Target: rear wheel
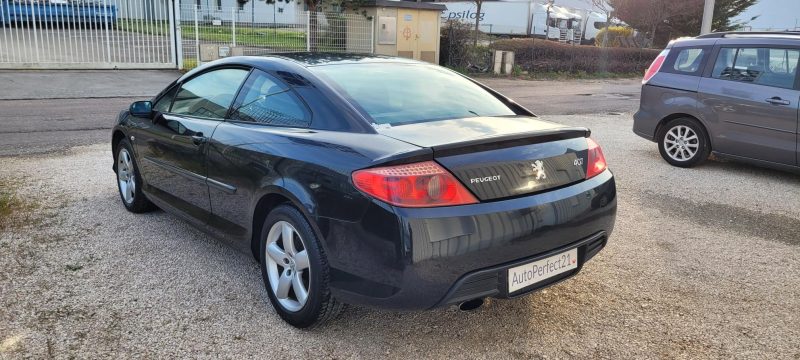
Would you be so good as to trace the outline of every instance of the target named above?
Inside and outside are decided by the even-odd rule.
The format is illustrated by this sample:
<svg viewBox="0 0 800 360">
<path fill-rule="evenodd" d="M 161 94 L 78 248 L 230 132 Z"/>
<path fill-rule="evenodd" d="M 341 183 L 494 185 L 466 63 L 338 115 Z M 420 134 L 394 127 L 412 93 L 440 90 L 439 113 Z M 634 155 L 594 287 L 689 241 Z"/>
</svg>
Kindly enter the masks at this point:
<svg viewBox="0 0 800 360">
<path fill-rule="evenodd" d="M 341 312 L 343 305 L 333 298 L 329 290 L 329 270 L 327 259 L 321 246 L 309 223 L 299 210 L 289 205 L 280 205 L 270 212 L 262 227 L 260 249 L 262 275 L 271 303 L 281 318 L 293 326 L 300 328 L 316 327 L 334 318 Z"/>
<path fill-rule="evenodd" d="M 710 153 L 710 146 L 705 129 L 697 120 L 689 118 L 679 118 L 670 121 L 661 128 L 659 135 L 659 150 L 662 157 L 669 163 L 674 166 L 689 168 L 698 165 L 707 159 Z"/>
</svg>

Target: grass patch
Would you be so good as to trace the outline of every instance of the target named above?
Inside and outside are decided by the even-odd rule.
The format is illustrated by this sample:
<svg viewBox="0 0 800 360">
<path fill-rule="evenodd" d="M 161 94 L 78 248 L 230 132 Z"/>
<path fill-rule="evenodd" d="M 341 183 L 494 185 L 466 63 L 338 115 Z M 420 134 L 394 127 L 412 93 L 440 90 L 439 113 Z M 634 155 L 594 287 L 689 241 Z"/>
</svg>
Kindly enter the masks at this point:
<svg viewBox="0 0 800 360">
<path fill-rule="evenodd" d="M 198 65 L 197 60 L 195 59 L 184 59 L 183 62 L 183 70 L 182 70 L 184 73 L 189 71 L 197 67 Z"/>
<path fill-rule="evenodd" d="M 34 202 L 25 200 L 17 194 L 17 184 L 7 179 L 0 179 L 0 230 L 5 230 L 10 228 L 19 227 L 31 221 L 34 210 L 39 206 Z"/>
<path fill-rule="evenodd" d="M 603 72 L 589 73 L 582 71 L 576 72 L 540 72 L 529 74 L 521 74 L 520 77 L 538 80 L 561 80 L 584 79 L 621 79 L 640 78 L 644 75 L 638 72 L 634 73 L 619 73 Z"/>
<path fill-rule="evenodd" d="M 306 50 L 306 36 L 304 32 L 290 29 L 280 29 L 265 27 L 254 27 L 245 26 L 236 28 L 235 32 L 237 44 L 258 47 L 275 47 L 284 50 Z M 116 28 L 123 31 L 162 36 L 169 36 L 169 29 L 163 23 L 129 19 L 127 20 L 119 20 Z M 218 26 L 202 24 L 197 27 L 197 35 L 200 41 L 233 44 L 233 29 L 229 23 Z M 181 27 L 182 40 L 196 40 L 195 26 L 193 24 Z"/>
<path fill-rule="evenodd" d="M 4 230 L 12 224 L 12 218 L 14 218 L 17 211 L 24 207 L 24 205 L 17 195 L 15 186 L 6 180 L 0 180 L 0 230 Z"/>
</svg>

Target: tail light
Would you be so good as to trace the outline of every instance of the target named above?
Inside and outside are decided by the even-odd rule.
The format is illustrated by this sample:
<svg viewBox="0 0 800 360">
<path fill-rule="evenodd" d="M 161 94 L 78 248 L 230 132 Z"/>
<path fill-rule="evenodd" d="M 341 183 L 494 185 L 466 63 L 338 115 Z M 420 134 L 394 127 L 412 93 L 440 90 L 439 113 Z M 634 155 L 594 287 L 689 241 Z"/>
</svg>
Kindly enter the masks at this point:
<svg viewBox="0 0 800 360">
<path fill-rule="evenodd" d="M 600 146 L 591 138 L 587 138 L 588 148 L 588 155 L 587 159 L 588 163 L 586 177 L 587 180 L 603 172 L 607 167 L 606 161 L 604 155 Z"/>
<path fill-rule="evenodd" d="M 474 196 L 451 174 L 435 162 L 430 161 L 388 167 L 374 168 L 356 171 L 352 175 L 353 181 L 356 187 L 367 194 L 390 204 L 402 207 L 432 207 L 470 204 L 478 202 Z"/>
<path fill-rule="evenodd" d="M 669 48 L 662 51 L 652 63 L 645 73 L 644 77 L 642 81 L 643 84 L 647 83 L 654 75 L 658 73 L 662 66 L 669 52 Z"/>
</svg>

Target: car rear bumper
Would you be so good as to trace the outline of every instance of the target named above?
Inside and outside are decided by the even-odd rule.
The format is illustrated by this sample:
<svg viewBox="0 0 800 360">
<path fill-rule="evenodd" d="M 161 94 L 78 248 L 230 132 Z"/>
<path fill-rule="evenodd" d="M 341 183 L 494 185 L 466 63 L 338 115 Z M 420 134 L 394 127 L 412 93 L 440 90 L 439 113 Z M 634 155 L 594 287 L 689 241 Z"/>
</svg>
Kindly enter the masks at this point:
<svg viewBox="0 0 800 360">
<path fill-rule="evenodd" d="M 637 135 L 651 141 L 655 141 L 655 133 L 658 125 L 658 121 L 654 115 L 649 113 L 645 110 L 640 108 L 633 116 L 634 121 L 633 124 L 633 132 Z"/>
<path fill-rule="evenodd" d="M 478 298 L 490 297 L 499 298 L 511 298 L 525 295 L 552 285 L 567 279 L 577 274 L 585 263 L 599 252 L 606 245 L 607 239 L 606 233 L 602 231 L 587 238 L 560 248 L 532 257 L 505 264 L 476 271 L 466 274 L 455 283 L 437 306 L 442 306 L 458 304 L 462 302 Z M 509 269 L 555 255 L 573 249 L 577 249 L 579 266 L 575 269 L 544 280 L 524 289 L 511 293 L 508 288 L 508 277 Z"/>
<path fill-rule="evenodd" d="M 325 221 L 322 227 L 331 266 L 331 285 L 334 296 L 347 303 L 398 309 L 427 309 L 482 297 L 515 297 L 552 284 L 575 275 L 589 259 L 602 249 L 613 230 L 616 213 L 616 187 L 611 171 L 606 171 L 592 179 L 562 188 L 530 196 L 479 204 L 442 208 L 416 209 L 373 206 L 361 222 Z M 578 268 L 510 294 L 508 290 L 507 269 L 573 248 L 578 248 Z M 376 227 L 375 222 L 389 225 Z"/>
</svg>

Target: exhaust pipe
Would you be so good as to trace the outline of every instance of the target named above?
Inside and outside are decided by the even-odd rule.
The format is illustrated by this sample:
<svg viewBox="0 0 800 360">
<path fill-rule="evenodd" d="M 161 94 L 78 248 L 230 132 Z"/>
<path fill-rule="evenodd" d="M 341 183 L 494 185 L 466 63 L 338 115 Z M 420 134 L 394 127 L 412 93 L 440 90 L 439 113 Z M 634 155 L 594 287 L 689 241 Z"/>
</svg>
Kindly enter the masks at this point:
<svg viewBox="0 0 800 360">
<path fill-rule="evenodd" d="M 478 299 L 474 299 L 463 302 L 459 304 L 459 309 L 462 311 L 470 311 L 475 310 L 481 307 L 484 303 L 484 299 L 482 298 L 476 298 Z"/>
</svg>

